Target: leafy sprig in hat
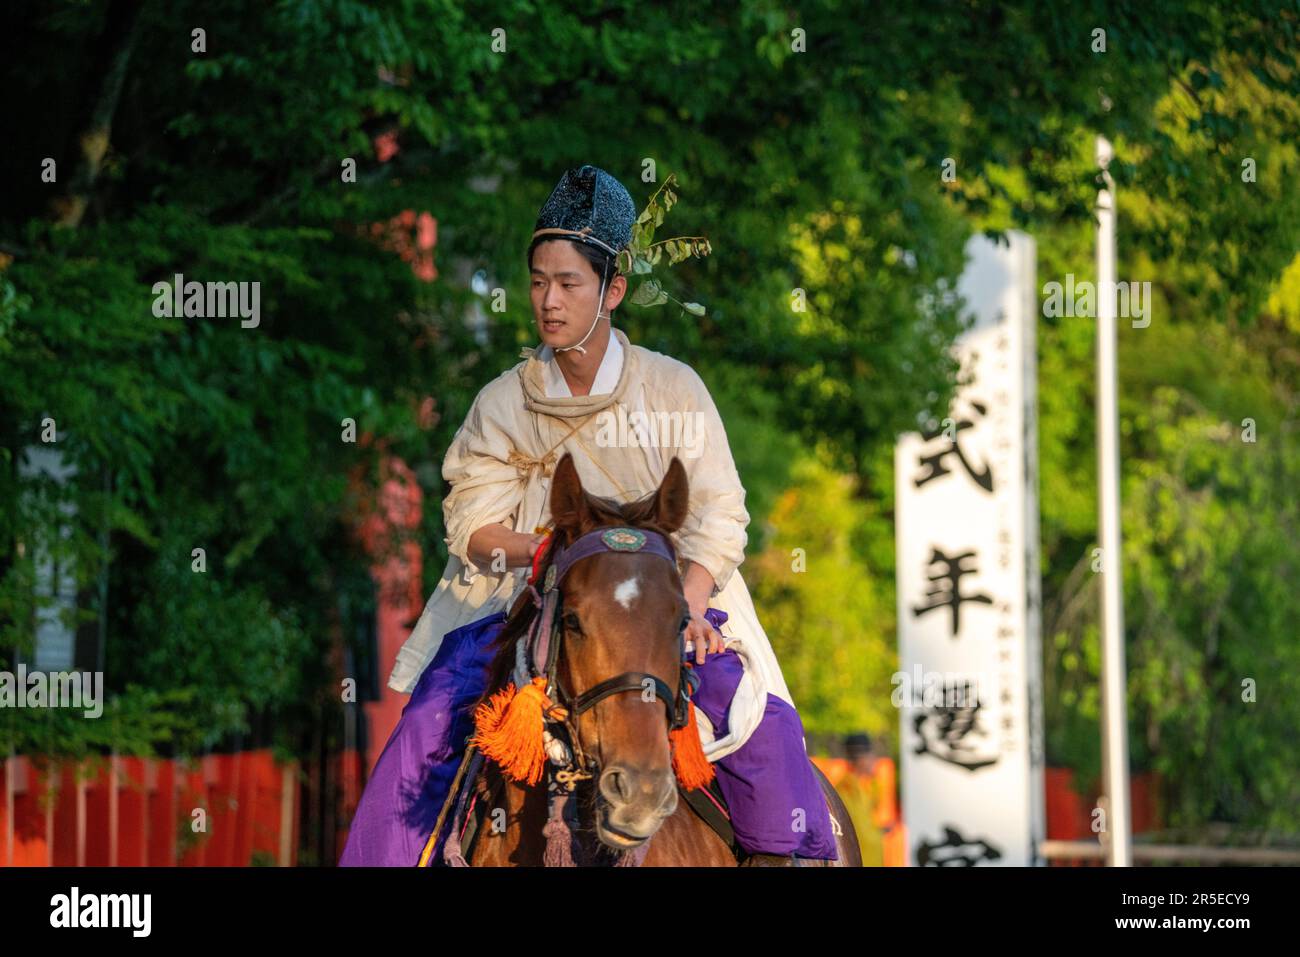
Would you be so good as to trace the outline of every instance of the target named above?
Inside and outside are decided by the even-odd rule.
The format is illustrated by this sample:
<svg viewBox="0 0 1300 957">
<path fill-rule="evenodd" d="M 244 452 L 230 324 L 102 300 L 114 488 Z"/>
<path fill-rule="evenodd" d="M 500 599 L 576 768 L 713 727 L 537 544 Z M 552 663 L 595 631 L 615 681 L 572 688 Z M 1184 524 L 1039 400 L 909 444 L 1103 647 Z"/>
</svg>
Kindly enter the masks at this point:
<svg viewBox="0 0 1300 957">
<path fill-rule="evenodd" d="M 650 198 L 631 228 L 631 241 L 617 254 L 618 271 L 628 277 L 644 277 L 629 297 L 629 301 L 639 306 L 659 306 L 671 300 L 693 315 L 702 316 L 706 314 L 705 306 L 695 302 L 682 303 L 667 292 L 661 280 L 653 273 L 666 254 L 669 267 L 692 258 L 703 258 L 712 252 L 711 242 L 705 236 L 680 236 L 654 241 L 655 232 L 663 224 L 665 216 L 678 201 L 675 174 L 670 174 Z"/>
</svg>

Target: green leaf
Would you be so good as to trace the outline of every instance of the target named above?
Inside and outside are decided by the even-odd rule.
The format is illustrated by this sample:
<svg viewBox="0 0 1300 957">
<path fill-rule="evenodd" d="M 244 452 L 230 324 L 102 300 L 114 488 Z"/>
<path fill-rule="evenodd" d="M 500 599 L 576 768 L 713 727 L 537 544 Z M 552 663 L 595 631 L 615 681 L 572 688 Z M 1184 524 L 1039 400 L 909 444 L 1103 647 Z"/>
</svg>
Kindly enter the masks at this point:
<svg viewBox="0 0 1300 957">
<path fill-rule="evenodd" d="M 633 294 L 631 300 L 635 305 L 650 306 L 660 305 L 666 302 L 668 298 L 660 283 L 654 279 L 646 279 Z"/>
</svg>

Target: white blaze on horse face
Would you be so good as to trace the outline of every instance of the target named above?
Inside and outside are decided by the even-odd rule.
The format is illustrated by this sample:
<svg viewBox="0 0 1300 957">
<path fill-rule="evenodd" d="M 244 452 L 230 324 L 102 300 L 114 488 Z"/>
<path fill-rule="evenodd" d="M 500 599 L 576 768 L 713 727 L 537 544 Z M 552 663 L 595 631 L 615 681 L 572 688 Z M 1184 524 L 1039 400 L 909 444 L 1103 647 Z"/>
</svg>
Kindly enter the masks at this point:
<svg viewBox="0 0 1300 957">
<path fill-rule="evenodd" d="M 614 591 L 614 599 L 626 609 L 630 609 L 632 602 L 640 595 L 639 576 L 634 576 L 619 584 Z"/>
</svg>

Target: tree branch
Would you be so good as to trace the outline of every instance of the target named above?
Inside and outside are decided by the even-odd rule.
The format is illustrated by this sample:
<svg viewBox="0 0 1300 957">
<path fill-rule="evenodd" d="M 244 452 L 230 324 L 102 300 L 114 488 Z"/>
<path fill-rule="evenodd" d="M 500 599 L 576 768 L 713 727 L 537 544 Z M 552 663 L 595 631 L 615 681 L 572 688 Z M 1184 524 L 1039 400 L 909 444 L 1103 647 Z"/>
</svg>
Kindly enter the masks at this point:
<svg viewBox="0 0 1300 957">
<path fill-rule="evenodd" d="M 105 28 L 98 45 L 103 54 L 98 73 L 99 87 L 92 103 L 87 121 L 77 138 L 78 158 L 66 193 L 50 201 L 50 215 L 60 225 L 76 228 L 83 219 L 109 145 L 113 117 L 116 111 L 128 66 L 139 32 L 141 4 L 132 0 L 114 0 L 107 15 Z"/>
</svg>

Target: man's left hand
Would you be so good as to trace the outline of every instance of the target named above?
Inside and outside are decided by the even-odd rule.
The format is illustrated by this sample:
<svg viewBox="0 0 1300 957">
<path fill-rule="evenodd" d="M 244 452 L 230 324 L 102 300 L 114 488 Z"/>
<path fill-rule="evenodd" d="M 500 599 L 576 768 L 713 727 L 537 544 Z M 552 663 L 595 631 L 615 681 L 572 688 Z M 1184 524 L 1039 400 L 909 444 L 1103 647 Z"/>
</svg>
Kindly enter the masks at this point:
<svg viewBox="0 0 1300 957">
<path fill-rule="evenodd" d="M 690 621 L 685 630 L 684 635 L 689 651 L 693 645 L 696 664 L 704 664 L 707 653 L 719 653 L 725 650 L 725 643 L 722 635 L 709 622 L 703 614 L 692 611 Z"/>
</svg>

